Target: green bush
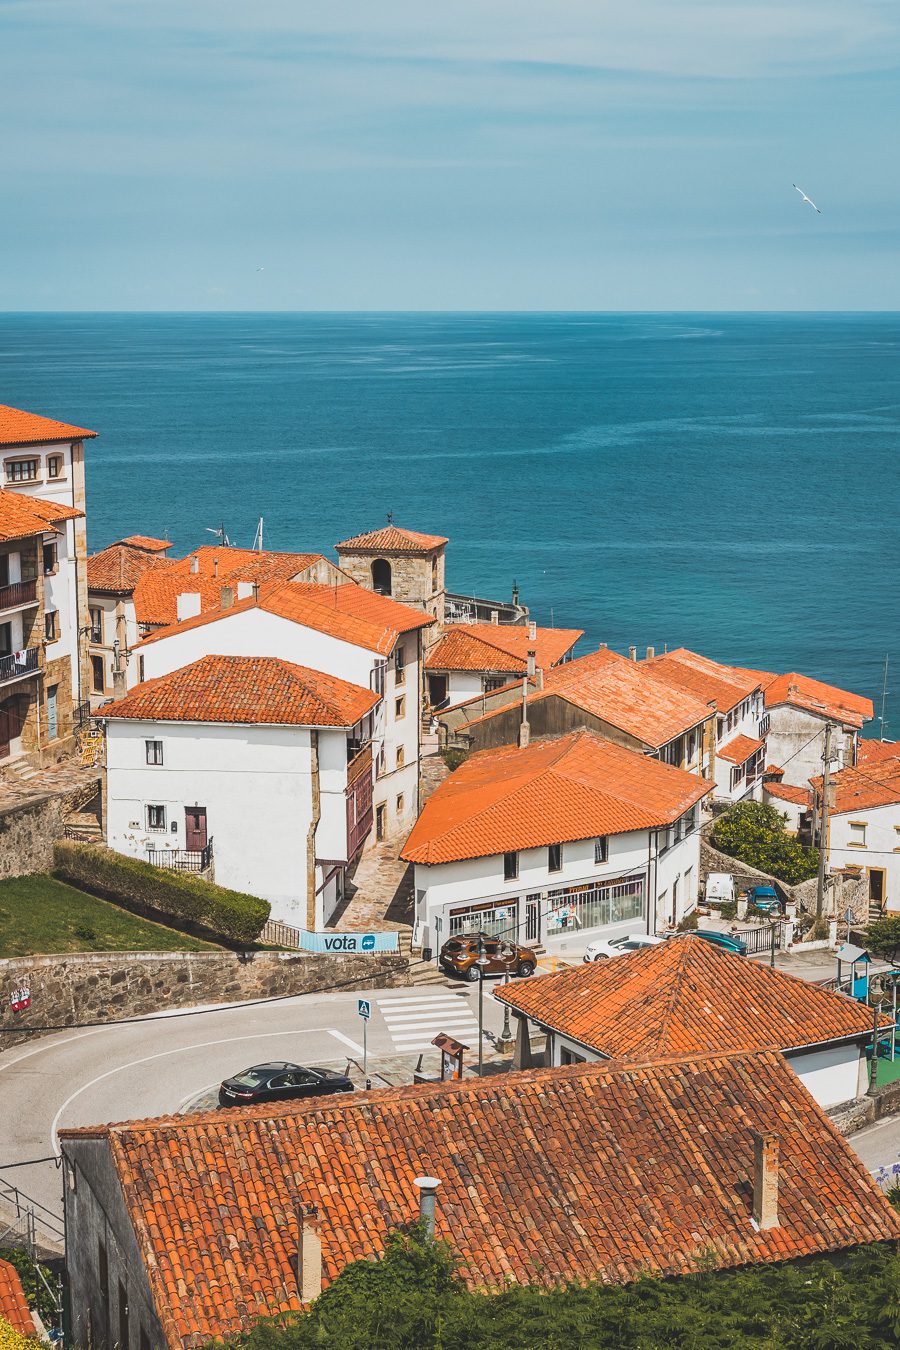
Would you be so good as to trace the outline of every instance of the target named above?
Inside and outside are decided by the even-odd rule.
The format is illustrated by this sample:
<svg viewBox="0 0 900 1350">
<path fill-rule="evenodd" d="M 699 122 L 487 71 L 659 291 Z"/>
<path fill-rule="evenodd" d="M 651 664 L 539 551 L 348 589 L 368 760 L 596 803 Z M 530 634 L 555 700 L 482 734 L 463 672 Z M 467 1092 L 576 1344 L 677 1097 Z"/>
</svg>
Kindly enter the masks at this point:
<svg viewBox="0 0 900 1350">
<path fill-rule="evenodd" d="M 880 918 L 869 924 L 864 933 L 865 946 L 871 955 L 883 958 L 895 966 L 900 964 L 900 916 Z"/>
<path fill-rule="evenodd" d="M 459 748 L 450 747 L 440 751 L 443 761 L 451 772 L 455 771 L 468 757 L 469 751 Z"/>
<path fill-rule="evenodd" d="M 682 917 L 677 926 L 679 932 L 692 932 L 697 930 L 699 925 L 698 915 L 694 910 Z"/>
<path fill-rule="evenodd" d="M 55 873 L 64 880 L 95 893 L 139 914 L 196 933 L 233 943 L 246 944 L 257 938 L 269 916 L 270 903 L 259 898 L 218 886 L 191 873 L 168 871 L 151 864 L 96 845 L 64 840 L 57 843 L 54 849 Z"/>
<path fill-rule="evenodd" d="M 804 850 L 795 837 L 786 832 L 784 817 L 774 807 L 755 802 L 741 802 L 717 818 L 711 837 L 714 848 L 793 886 L 817 874 L 819 855 L 816 849 Z"/>
</svg>

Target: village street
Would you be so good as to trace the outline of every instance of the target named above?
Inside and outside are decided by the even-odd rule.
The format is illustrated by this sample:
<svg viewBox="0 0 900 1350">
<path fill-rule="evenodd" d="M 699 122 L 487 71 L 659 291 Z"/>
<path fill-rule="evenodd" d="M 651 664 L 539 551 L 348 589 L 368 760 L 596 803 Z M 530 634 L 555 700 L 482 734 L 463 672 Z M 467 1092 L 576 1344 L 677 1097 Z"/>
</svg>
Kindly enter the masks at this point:
<svg viewBox="0 0 900 1350">
<path fill-rule="evenodd" d="M 138 1022 L 63 1032 L 15 1047 L 0 1056 L 0 1087 L 5 1105 L 0 1165 L 50 1158 L 58 1152 L 56 1133 L 60 1128 L 212 1108 L 220 1080 L 253 1064 L 281 1060 L 348 1070 L 359 1087 L 363 1085 L 363 1023 L 358 1014 L 358 998 L 368 999 L 372 1008 L 368 1031 L 369 1075 L 374 1087 L 411 1081 L 420 1053 L 424 1053 L 423 1071 L 438 1075 L 440 1059 L 429 1042 L 443 1030 L 470 1047 L 466 1063 L 477 1063 L 478 1025 L 478 989 L 464 983 L 420 989 L 388 989 L 294 998 L 267 1004 L 235 1005 L 161 1015 Z M 61 1172 L 52 1161 L 0 1171 L 0 1186 L 14 1186 L 61 1216 Z M 487 981 L 484 988 L 485 1051 L 489 1054 L 504 1020 Z M 0 1216 L 8 1213 L 9 1203 L 0 1194 Z"/>
</svg>

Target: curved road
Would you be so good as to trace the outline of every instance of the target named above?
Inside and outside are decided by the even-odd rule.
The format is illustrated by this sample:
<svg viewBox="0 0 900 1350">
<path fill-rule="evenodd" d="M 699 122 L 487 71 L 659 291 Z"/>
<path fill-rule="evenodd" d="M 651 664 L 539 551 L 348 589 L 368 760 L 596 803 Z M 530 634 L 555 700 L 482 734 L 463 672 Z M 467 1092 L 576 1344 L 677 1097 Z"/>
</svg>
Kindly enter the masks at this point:
<svg viewBox="0 0 900 1350">
<path fill-rule="evenodd" d="M 375 1087 L 391 1081 L 410 1081 L 420 1051 L 426 1050 L 425 1068 L 437 1072 L 437 1051 L 427 1049 L 432 1036 L 444 1029 L 470 1046 L 469 1063 L 477 1054 L 477 988 L 462 985 L 304 996 L 262 1005 L 243 1004 L 162 1014 L 144 1021 L 99 1028 L 74 1029 L 37 1038 L 0 1054 L 0 1091 L 4 1105 L 4 1126 L 0 1135 L 0 1179 L 61 1214 L 61 1175 L 54 1161 L 28 1166 L 6 1166 L 58 1154 L 57 1131 L 64 1127 L 103 1123 L 213 1106 L 220 1080 L 251 1064 L 273 1060 L 350 1067 L 355 1080 L 362 1083 L 363 1025 L 357 1011 L 358 997 L 370 999 L 372 1014 L 368 1029 L 369 1072 Z M 484 1027 L 489 1033 L 499 1031 L 503 1016 L 487 984 L 484 993 Z"/>
</svg>

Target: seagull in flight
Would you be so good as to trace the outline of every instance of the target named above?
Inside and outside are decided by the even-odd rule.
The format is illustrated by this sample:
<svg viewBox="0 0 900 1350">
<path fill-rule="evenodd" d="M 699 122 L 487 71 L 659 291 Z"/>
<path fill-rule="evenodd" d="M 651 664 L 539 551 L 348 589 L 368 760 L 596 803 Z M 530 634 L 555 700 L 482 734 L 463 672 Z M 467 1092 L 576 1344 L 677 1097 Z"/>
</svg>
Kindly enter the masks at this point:
<svg viewBox="0 0 900 1350">
<path fill-rule="evenodd" d="M 801 195 L 803 201 L 808 204 L 819 214 L 821 214 L 821 210 L 816 205 L 796 183 L 791 184 L 797 192 Z"/>
<path fill-rule="evenodd" d="M 261 272 L 265 270 L 265 268 L 261 266 L 260 266 L 255 269 L 257 273 Z"/>
</svg>

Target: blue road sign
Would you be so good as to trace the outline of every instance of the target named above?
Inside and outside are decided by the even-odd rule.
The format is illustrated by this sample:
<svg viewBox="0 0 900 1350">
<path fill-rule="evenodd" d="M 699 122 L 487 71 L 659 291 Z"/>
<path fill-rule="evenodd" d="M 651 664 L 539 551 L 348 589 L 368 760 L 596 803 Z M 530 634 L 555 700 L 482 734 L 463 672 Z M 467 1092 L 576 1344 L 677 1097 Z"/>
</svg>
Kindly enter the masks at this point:
<svg viewBox="0 0 900 1350">
<path fill-rule="evenodd" d="M 365 999 L 358 999 L 358 1015 L 365 1020 L 369 1020 L 371 1016 L 371 1004 L 369 1000 Z"/>
</svg>

